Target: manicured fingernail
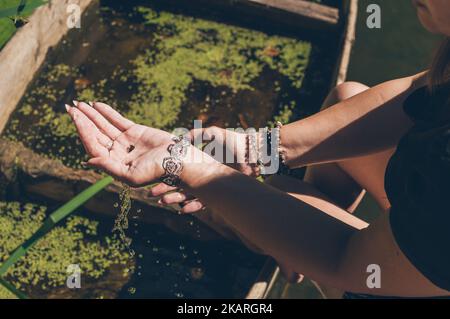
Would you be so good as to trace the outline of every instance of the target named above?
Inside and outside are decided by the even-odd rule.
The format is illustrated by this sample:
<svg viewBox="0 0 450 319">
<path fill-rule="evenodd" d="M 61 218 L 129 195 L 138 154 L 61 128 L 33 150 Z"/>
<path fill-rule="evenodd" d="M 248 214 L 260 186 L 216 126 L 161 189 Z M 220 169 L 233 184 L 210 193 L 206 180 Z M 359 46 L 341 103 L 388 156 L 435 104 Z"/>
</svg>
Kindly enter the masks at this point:
<svg viewBox="0 0 450 319">
<path fill-rule="evenodd" d="M 158 202 L 159 205 L 162 205 L 163 204 L 162 199 L 159 199 Z"/>
<path fill-rule="evenodd" d="M 92 107 L 94 107 L 94 102 L 90 101 L 87 103 Z"/>
<path fill-rule="evenodd" d="M 88 163 L 83 161 L 82 163 L 81 161 L 80 165 L 83 167 L 87 167 L 88 165 Z"/>
<path fill-rule="evenodd" d="M 68 113 L 70 109 L 70 106 L 67 104 L 65 104 L 65 108 Z"/>
<path fill-rule="evenodd" d="M 77 107 L 79 102 L 75 100 L 72 101 L 74 105 L 75 106 Z"/>
</svg>

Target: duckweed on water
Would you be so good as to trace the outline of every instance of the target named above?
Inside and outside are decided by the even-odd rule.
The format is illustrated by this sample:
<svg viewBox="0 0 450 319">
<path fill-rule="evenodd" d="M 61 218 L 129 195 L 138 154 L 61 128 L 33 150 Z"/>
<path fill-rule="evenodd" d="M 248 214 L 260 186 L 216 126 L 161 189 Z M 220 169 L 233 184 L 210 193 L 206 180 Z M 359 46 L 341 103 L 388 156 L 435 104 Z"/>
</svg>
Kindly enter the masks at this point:
<svg viewBox="0 0 450 319">
<path fill-rule="evenodd" d="M 60 226 L 56 227 L 33 247 L 26 256 L 18 261 L 6 274 L 6 278 L 18 288 L 23 290 L 32 286 L 44 291 L 65 285 L 67 277 L 66 269 L 69 264 L 79 264 L 82 271 L 82 275 L 91 279 L 100 279 L 112 265 L 123 265 L 124 271 L 123 277 L 127 277 L 127 265 L 130 261 L 129 257 L 124 248 L 116 238 L 107 237 L 102 240 L 96 239 L 97 233 L 97 222 L 78 216 L 73 216 L 68 218 L 66 222 Z M 0 262 L 6 261 L 10 252 L 27 239 L 40 227 L 46 215 L 46 208 L 33 204 L 21 204 L 17 202 L 0 202 L 0 253 Z"/>
<path fill-rule="evenodd" d="M 269 67 L 288 77 L 295 88 L 300 88 L 310 51 L 310 45 L 301 41 L 275 36 L 269 36 L 263 33 L 204 20 L 163 12 L 157 12 L 149 8 L 138 8 L 149 25 L 156 26 L 158 33 L 155 46 L 158 52 L 148 51 L 133 61 L 135 68 L 131 71 L 139 83 L 138 92 L 131 99 L 129 116 L 136 121 L 152 126 L 165 127 L 175 123 L 186 97 L 186 91 L 194 80 L 205 81 L 214 87 L 226 86 L 236 93 L 240 90 L 252 89 L 251 82 L 260 75 L 264 67 Z"/>
<path fill-rule="evenodd" d="M 85 101 L 102 100 L 118 108 L 124 115 L 139 123 L 171 131 L 180 122 L 193 91 L 200 88 L 194 84 L 202 83 L 207 90 L 218 89 L 223 95 L 211 101 L 208 93 L 199 108 L 193 113 L 187 113 L 189 117 L 197 117 L 199 111 L 207 113 L 213 103 L 223 108 L 231 108 L 241 92 L 250 92 L 254 90 L 255 82 L 267 69 L 277 74 L 277 81 L 282 77 L 288 80 L 290 89 L 298 90 L 301 86 L 311 50 L 311 44 L 294 39 L 277 36 L 270 36 L 264 33 L 212 21 L 159 11 L 146 7 L 136 7 L 134 13 L 142 18 L 144 24 L 128 21 L 113 10 L 102 10 L 100 15 L 105 14 L 112 19 L 119 19 L 121 23 L 103 23 L 99 28 L 105 28 L 105 41 L 111 41 L 115 56 L 125 55 L 126 59 L 116 58 L 118 62 L 99 66 L 97 51 L 91 51 L 83 63 L 73 66 L 65 64 L 74 58 L 60 59 L 45 66 L 34 84 L 24 97 L 17 111 L 10 121 L 5 134 L 8 138 L 20 141 L 38 152 L 61 160 L 67 165 L 80 168 L 80 162 L 85 160 L 75 129 L 64 109 L 63 105 L 75 99 Z M 286 84 L 270 84 L 274 91 L 267 96 L 254 95 L 255 101 L 238 101 L 248 106 L 249 114 L 273 112 L 261 110 L 259 98 L 272 99 L 261 107 L 273 107 L 277 116 L 287 121 L 296 102 L 288 97 L 277 101 L 273 96 L 285 96 Z M 127 22 L 140 32 L 133 41 L 142 43 L 130 52 L 124 49 L 125 44 L 116 46 L 116 32 L 124 32 Z M 61 46 L 62 56 L 81 49 L 74 43 L 84 43 L 88 38 L 72 43 L 69 37 Z M 184 119 L 182 123 L 192 123 L 193 119 Z M 266 92 L 267 88 L 259 89 Z M 274 81 L 272 76 L 268 81 Z"/>
</svg>

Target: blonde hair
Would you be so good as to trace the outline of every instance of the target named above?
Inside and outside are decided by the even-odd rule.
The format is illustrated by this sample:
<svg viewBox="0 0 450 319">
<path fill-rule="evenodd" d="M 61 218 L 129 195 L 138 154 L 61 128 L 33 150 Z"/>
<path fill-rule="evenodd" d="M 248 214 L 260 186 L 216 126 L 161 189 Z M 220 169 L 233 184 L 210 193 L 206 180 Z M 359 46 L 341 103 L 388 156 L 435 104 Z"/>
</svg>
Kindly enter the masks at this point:
<svg viewBox="0 0 450 319">
<path fill-rule="evenodd" d="M 433 62 L 429 75 L 429 85 L 431 90 L 434 90 L 438 88 L 450 85 L 450 39 L 448 36 L 443 42 L 438 51 Z"/>
</svg>

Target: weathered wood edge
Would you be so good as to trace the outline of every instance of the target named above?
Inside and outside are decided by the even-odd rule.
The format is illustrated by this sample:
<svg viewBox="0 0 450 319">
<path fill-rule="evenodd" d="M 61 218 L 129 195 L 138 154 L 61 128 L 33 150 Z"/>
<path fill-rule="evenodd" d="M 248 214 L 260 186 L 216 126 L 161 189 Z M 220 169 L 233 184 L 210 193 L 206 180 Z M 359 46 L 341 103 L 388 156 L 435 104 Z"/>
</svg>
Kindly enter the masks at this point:
<svg viewBox="0 0 450 319">
<path fill-rule="evenodd" d="M 292 22 L 298 26 L 311 28 L 312 29 L 324 29 L 328 30 L 338 28 L 340 18 L 339 15 L 339 9 L 320 4 L 302 0 L 233 0 L 260 9 L 264 9 L 271 15 L 267 18 L 272 18 L 274 14 L 279 14 L 284 21 L 285 22 Z"/>
</svg>

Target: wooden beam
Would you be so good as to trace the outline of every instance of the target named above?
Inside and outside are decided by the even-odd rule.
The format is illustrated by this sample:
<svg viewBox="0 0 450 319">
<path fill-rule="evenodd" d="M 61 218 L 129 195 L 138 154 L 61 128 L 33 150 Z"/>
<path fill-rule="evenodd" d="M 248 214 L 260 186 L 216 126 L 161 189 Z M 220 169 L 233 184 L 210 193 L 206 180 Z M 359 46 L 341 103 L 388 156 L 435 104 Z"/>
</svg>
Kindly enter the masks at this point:
<svg viewBox="0 0 450 319">
<path fill-rule="evenodd" d="M 156 0 L 158 3 L 163 2 L 166 7 L 182 8 L 195 16 L 196 12 L 196 7 L 213 9 L 222 16 L 231 16 L 238 21 L 250 21 L 267 25 L 273 26 L 278 29 L 285 29 L 301 31 L 317 30 L 324 31 L 333 31 L 337 29 L 341 23 L 339 9 L 337 8 L 303 0 L 168 0 L 160 1 Z"/>
<path fill-rule="evenodd" d="M 59 161 L 47 158 L 32 151 L 19 143 L 0 138 L 0 185 L 14 185 L 19 196 L 22 192 L 61 202 L 66 202 L 86 188 L 104 177 L 100 174 L 91 170 L 78 170 L 67 167 Z M 221 238 L 218 233 L 205 225 L 206 220 L 194 227 L 191 226 L 191 217 L 187 215 L 177 215 L 175 209 L 170 210 L 159 206 L 156 198 L 151 198 L 147 188 L 134 188 L 131 192 L 133 211 L 142 210 L 138 220 L 148 224 L 157 224 L 164 225 L 176 233 L 185 235 L 202 240 L 216 240 Z M 114 208 L 114 204 L 120 200 L 118 194 L 123 187 L 120 182 L 114 182 L 88 201 L 84 206 L 93 212 L 114 218 L 118 212 L 118 208 Z M 197 228 L 201 231 L 201 238 L 198 238 Z"/>
<path fill-rule="evenodd" d="M 323 5 L 312 2 L 301 0 L 245 0 L 251 3 L 264 6 L 270 9 L 280 10 L 287 12 L 292 13 L 300 17 L 316 20 L 323 23 L 331 25 L 336 25 L 339 21 L 339 13 L 338 9 Z"/>
<path fill-rule="evenodd" d="M 233 3 L 235 2 L 252 7 L 253 9 L 261 11 L 260 14 L 265 13 L 270 21 L 272 19 L 277 20 L 284 24 L 290 24 L 316 30 L 330 30 L 335 29 L 338 27 L 340 20 L 339 9 L 303 0 L 229 0 Z"/>
</svg>

